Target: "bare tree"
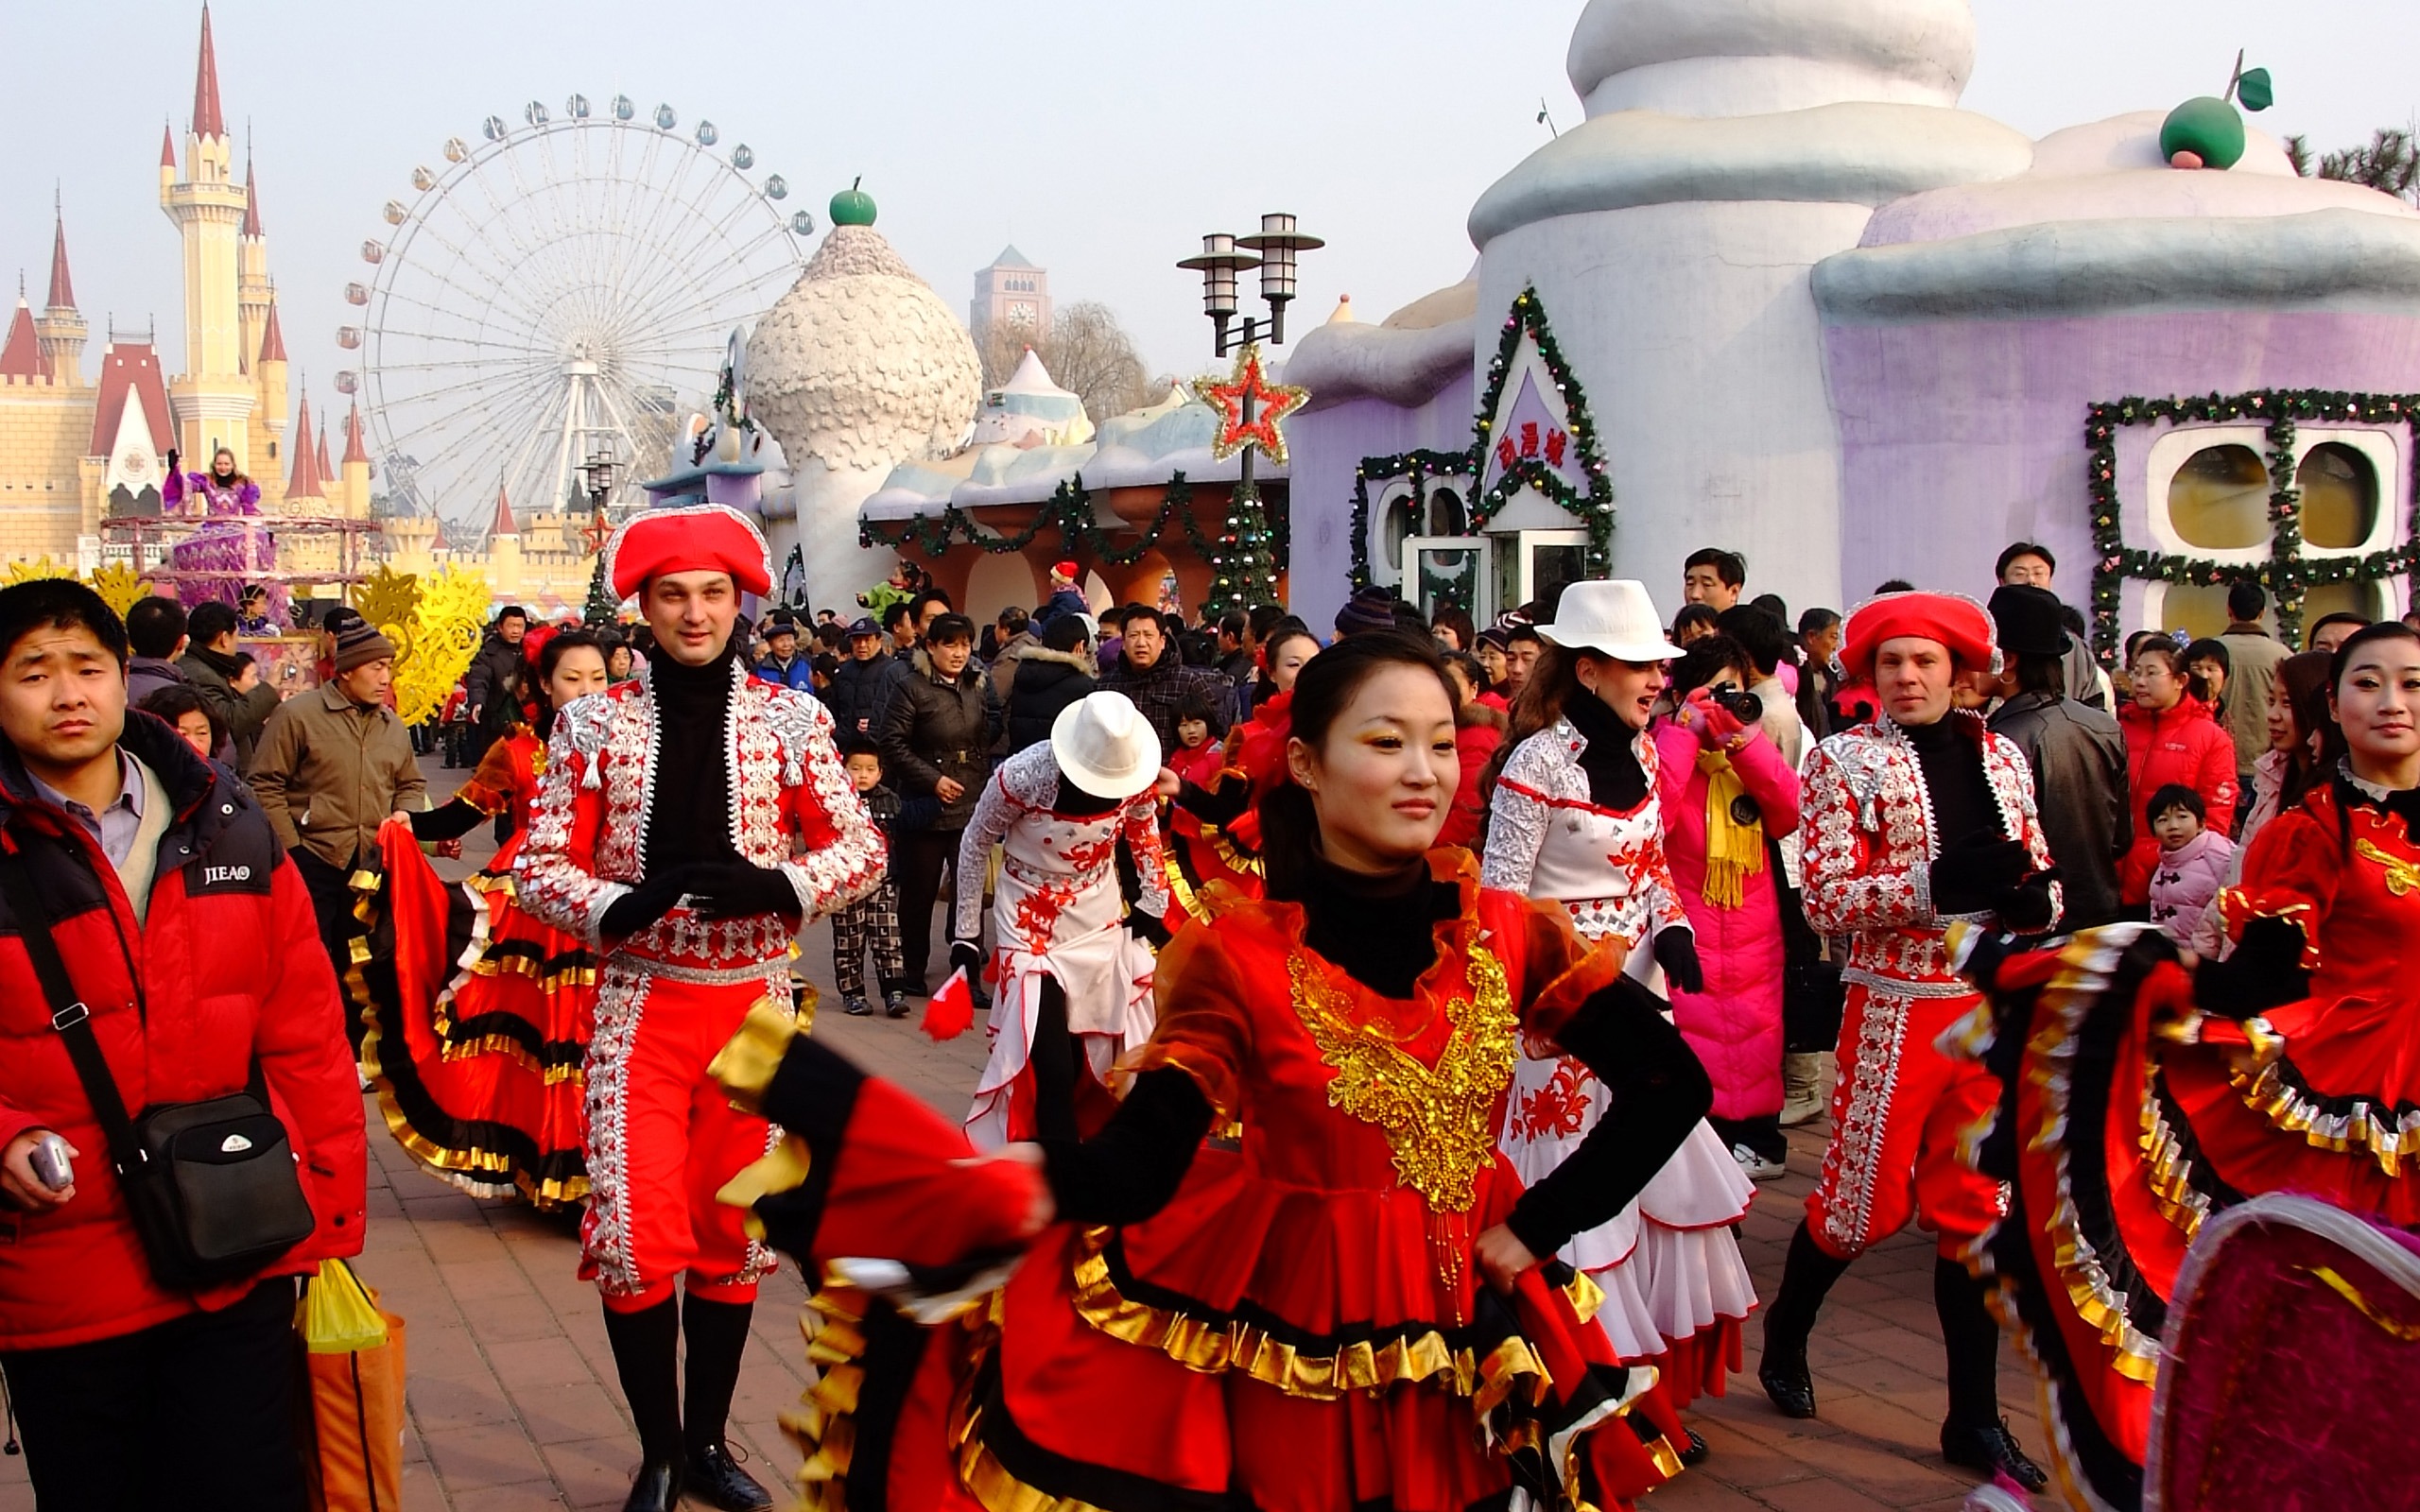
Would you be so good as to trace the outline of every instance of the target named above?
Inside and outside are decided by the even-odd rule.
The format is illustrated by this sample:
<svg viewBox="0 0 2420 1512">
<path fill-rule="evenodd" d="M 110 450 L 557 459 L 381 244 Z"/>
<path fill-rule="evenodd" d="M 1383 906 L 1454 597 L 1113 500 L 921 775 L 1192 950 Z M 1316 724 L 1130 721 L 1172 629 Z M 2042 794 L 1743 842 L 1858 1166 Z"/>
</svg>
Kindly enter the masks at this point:
<svg viewBox="0 0 2420 1512">
<path fill-rule="evenodd" d="M 2410 201 L 2420 202 L 2420 147 L 2412 129 L 2377 129 L 2370 145 L 2325 154 L 2317 160 L 2315 174 L 2308 142 L 2300 135 L 2286 138 L 2285 150 L 2295 170 L 2301 175 L 2360 183 Z"/>
<path fill-rule="evenodd" d="M 997 321 L 977 343 L 988 388 L 1005 384 L 1029 347 L 1037 352 L 1055 383 L 1078 396 L 1095 425 L 1159 397 L 1132 340 L 1108 307 L 1096 301 L 1081 301 L 1055 311 L 1047 335 L 1036 342 L 1028 327 Z"/>
</svg>

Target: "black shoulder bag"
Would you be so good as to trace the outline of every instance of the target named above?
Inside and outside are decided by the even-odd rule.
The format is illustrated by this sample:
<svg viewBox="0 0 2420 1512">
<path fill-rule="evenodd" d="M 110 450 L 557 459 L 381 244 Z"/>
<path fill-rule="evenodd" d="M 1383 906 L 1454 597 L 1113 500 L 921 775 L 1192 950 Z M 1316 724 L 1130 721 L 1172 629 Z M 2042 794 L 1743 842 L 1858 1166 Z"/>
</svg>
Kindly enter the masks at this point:
<svg viewBox="0 0 2420 1512">
<path fill-rule="evenodd" d="M 168 1290 L 190 1291 L 247 1279 L 311 1235 L 315 1226 L 287 1131 L 272 1111 L 257 1057 L 244 1091 L 204 1101 L 154 1107 L 130 1119 L 90 1022 L 89 1009 L 75 991 L 22 854 L 0 858 L 0 885 L 19 924 L 20 936 L 52 1010 L 52 1026 L 58 1031 L 107 1139 L 111 1160 L 156 1281 Z"/>
</svg>

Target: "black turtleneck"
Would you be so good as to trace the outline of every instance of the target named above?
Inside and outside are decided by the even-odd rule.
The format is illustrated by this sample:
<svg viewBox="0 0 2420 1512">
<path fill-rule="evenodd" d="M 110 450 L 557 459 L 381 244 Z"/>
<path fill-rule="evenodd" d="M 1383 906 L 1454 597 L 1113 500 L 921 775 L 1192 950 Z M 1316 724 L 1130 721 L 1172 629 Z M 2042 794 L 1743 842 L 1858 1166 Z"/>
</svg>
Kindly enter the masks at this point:
<svg viewBox="0 0 2420 1512">
<path fill-rule="evenodd" d="M 740 860 L 731 837 L 733 825 L 728 752 L 730 708 L 736 657 L 735 639 L 718 658 L 704 666 L 686 666 L 656 648 L 648 652 L 650 687 L 656 708 L 660 739 L 644 851 L 648 872 L 658 875 L 682 865 Z"/>
<path fill-rule="evenodd" d="M 1583 689 L 1568 700 L 1564 715 L 1587 743 L 1578 762 L 1589 781 L 1591 802 L 1599 807 L 1621 813 L 1635 807 L 1647 795 L 1646 776 L 1633 747 L 1638 732 L 1623 722 L 1600 698 Z"/>
<path fill-rule="evenodd" d="M 1965 843 L 2011 839 L 1984 770 L 1979 745 L 1962 725 L 1960 716 L 1953 713 L 1927 726 L 1899 726 L 1915 749 L 1931 801 L 1939 852 L 1945 854 Z"/>
</svg>

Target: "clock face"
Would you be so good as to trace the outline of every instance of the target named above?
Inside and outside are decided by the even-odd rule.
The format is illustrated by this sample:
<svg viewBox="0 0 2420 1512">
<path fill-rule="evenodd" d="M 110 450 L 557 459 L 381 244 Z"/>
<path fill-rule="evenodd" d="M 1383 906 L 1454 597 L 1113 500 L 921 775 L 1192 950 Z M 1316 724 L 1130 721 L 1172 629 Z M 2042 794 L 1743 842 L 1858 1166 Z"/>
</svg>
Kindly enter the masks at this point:
<svg viewBox="0 0 2420 1512">
<path fill-rule="evenodd" d="M 1008 314 L 1008 318 L 1011 324 L 1021 327 L 1032 325 L 1035 321 L 1035 309 L 1029 302 L 1019 301 L 1011 305 Z"/>
</svg>

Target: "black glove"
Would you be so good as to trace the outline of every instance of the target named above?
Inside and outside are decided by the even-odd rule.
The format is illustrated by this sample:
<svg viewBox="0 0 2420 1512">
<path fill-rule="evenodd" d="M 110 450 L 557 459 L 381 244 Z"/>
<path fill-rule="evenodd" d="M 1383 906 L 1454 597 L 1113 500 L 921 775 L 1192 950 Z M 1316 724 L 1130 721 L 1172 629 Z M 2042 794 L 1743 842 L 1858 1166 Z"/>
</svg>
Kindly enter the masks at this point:
<svg viewBox="0 0 2420 1512">
<path fill-rule="evenodd" d="M 2300 925 L 2286 919 L 2267 918 L 2251 920 L 2244 927 L 2235 952 L 2222 960 L 2204 959 L 2194 971 L 2194 1002 L 2205 1011 L 2236 1019 L 2254 1016 L 2310 995 L 2310 972 L 2301 964 L 2307 939 Z"/>
<path fill-rule="evenodd" d="M 964 969 L 971 983 L 978 984 L 985 960 L 985 953 L 978 942 L 966 940 L 952 940 L 950 948 L 950 959 L 953 969 Z"/>
<path fill-rule="evenodd" d="M 2022 843 L 2005 838 L 1968 838 L 1951 847 L 1930 864 L 1930 887 L 1934 910 L 1940 914 L 1967 914 L 1990 910 L 1996 902 L 2018 886 L 2030 868 L 2030 856 Z"/>
<path fill-rule="evenodd" d="M 683 867 L 646 878 L 608 907 L 599 921 L 600 934 L 610 938 L 621 938 L 639 933 L 664 918 L 688 890 L 695 868 Z"/>
<path fill-rule="evenodd" d="M 1691 993 L 1704 992 L 1704 980 L 1702 963 L 1694 943 L 1693 931 L 1673 925 L 1655 935 L 1651 948 L 1653 958 L 1666 973 L 1668 986 Z"/>
<path fill-rule="evenodd" d="M 2005 928 L 2015 933 L 2037 934 L 2048 931 L 2054 919 L 2051 889 L 2058 877 L 2056 868 L 2029 876 L 1996 901 L 1992 906 Z"/>
<path fill-rule="evenodd" d="M 699 866 L 689 878 L 687 890 L 692 896 L 692 906 L 700 918 L 715 920 L 778 913 L 797 919 L 804 912 L 797 891 L 785 872 L 775 868 L 762 868 L 739 860 Z"/>
<path fill-rule="evenodd" d="M 1150 915 L 1136 907 L 1131 907 L 1126 921 L 1129 932 L 1151 947 L 1155 952 L 1166 948 L 1171 942 L 1172 935 L 1164 918 Z"/>
<path fill-rule="evenodd" d="M 168 473 L 173 474 L 178 471 L 181 455 L 179 450 L 171 447 L 166 454 L 164 464 L 165 470 Z"/>
</svg>

